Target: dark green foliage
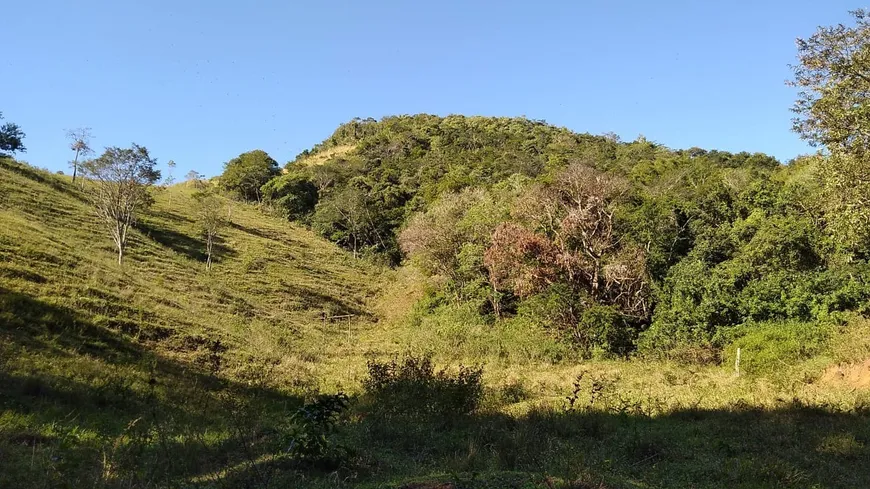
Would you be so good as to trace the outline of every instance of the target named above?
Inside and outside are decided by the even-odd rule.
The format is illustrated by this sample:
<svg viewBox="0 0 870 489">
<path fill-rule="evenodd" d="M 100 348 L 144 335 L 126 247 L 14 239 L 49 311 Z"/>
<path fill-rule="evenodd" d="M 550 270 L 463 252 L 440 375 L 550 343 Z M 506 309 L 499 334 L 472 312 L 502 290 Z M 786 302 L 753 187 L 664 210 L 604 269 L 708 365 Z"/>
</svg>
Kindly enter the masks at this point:
<svg viewBox="0 0 870 489">
<path fill-rule="evenodd" d="M 594 305 L 583 311 L 575 330 L 575 336 L 580 344 L 585 344 L 586 348 L 594 352 L 598 351 L 608 354 L 627 355 L 633 348 L 633 344 L 636 334 L 630 320 L 623 315 L 614 306 Z"/>
<path fill-rule="evenodd" d="M 259 202 L 262 198 L 261 187 L 279 173 L 278 164 L 263 150 L 254 150 L 240 155 L 226 163 L 223 173 L 220 178 L 220 184 L 222 188 L 233 193 L 240 199 Z"/>
<path fill-rule="evenodd" d="M 301 219 L 312 212 L 317 201 L 318 195 L 317 188 L 309 178 L 295 173 L 288 173 L 275 178 L 269 181 L 261 187 L 261 193 L 264 200 L 279 209 L 289 219 Z"/>
<path fill-rule="evenodd" d="M 329 239 L 353 251 L 355 255 L 368 252 L 383 252 L 395 259 L 397 253 L 392 226 L 398 220 L 390 215 L 396 215 L 395 209 L 391 212 L 377 196 L 363 186 L 348 186 L 337 192 L 328 194 L 318 202 L 311 220 L 312 228 Z"/>
<path fill-rule="evenodd" d="M 23 144 L 22 140 L 25 136 L 25 134 L 16 123 L 5 123 L 0 128 L 0 157 L 6 156 L 6 152 L 10 153 L 21 152 L 25 152 L 26 148 Z M 0 120 L 3 120 L 2 112 L 0 112 Z"/>
<path fill-rule="evenodd" d="M 400 362 L 395 360 L 382 362 L 372 360 L 367 363 L 368 376 L 363 382 L 369 407 L 372 413 L 385 418 L 397 417 L 444 417 L 470 414 L 477 408 L 481 400 L 483 389 L 481 381 L 482 368 L 461 366 L 456 374 L 452 374 L 445 369 L 436 371 L 429 356 L 416 356 L 408 355 Z"/>
<path fill-rule="evenodd" d="M 282 434 L 281 442 L 286 452 L 292 457 L 298 460 L 310 463 L 323 464 L 334 464 L 346 457 L 346 449 L 333 439 L 342 415 L 348 410 L 350 399 L 345 393 L 321 396 L 305 404 L 297 410 L 289 420 L 290 426 Z"/>
</svg>

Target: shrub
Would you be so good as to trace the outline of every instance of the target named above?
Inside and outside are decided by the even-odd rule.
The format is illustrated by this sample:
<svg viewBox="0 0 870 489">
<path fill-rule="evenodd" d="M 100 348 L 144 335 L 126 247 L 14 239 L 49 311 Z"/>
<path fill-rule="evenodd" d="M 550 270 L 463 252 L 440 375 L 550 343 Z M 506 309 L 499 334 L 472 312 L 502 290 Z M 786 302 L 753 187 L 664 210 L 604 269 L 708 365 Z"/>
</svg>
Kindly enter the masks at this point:
<svg viewBox="0 0 870 489">
<path fill-rule="evenodd" d="M 349 405 L 349 398 L 344 392 L 333 395 L 321 396 L 299 408 L 290 419 L 289 428 L 282 432 L 281 443 L 287 453 L 296 460 L 312 463 L 333 465 L 346 457 L 347 450 L 332 439 L 342 415 L 347 409 Z"/>
<path fill-rule="evenodd" d="M 293 220 L 299 219 L 313 211 L 318 198 L 317 188 L 307 177 L 290 173 L 275 178 L 269 181 L 261 187 L 263 199 L 278 208 L 286 218 Z"/>
<path fill-rule="evenodd" d="M 575 339 L 590 352 L 595 353 L 613 354 L 623 356 L 629 353 L 633 347 L 636 334 L 635 329 L 625 317 L 613 306 L 594 305 L 584 310 L 574 332 Z"/>
<path fill-rule="evenodd" d="M 429 356 L 417 356 L 409 355 L 400 362 L 396 360 L 381 362 L 373 360 L 368 362 L 368 375 L 363 384 L 372 412 L 377 415 L 385 417 L 422 417 L 466 415 L 474 411 L 479 405 L 482 395 L 482 368 L 461 366 L 456 374 L 451 374 L 445 369 L 436 371 Z"/>
<path fill-rule="evenodd" d="M 636 329 L 616 307 L 593 304 L 589 305 L 589 299 L 578 294 L 566 285 L 557 283 L 548 287 L 545 291 L 527 298 L 518 305 L 518 316 L 532 325 L 556 331 L 559 336 L 569 341 L 585 355 L 600 353 L 607 355 L 626 355 L 633 347 L 636 334 Z"/>
<path fill-rule="evenodd" d="M 548 329 L 555 329 L 568 336 L 577 324 L 579 313 L 584 308 L 585 298 L 577 294 L 567 285 L 560 283 L 556 283 L 539 293 L 531 296 L 520 302 L 517 308 L 517 315 Z"/>
<path fill-rule="evenodd" d="M 747 324 L 737 328 L 732 332 L 734 338 L 725 350 L 726 356 L 725 360 L 729 364 L 734 362 L 737 348 L 741 348 L 741 372 L 752 374 L 771 373 L 784 367 L 794 365 L 801 360 L 805 360 L 824 351 L 836 327 L 827 323 L 788 321 L 764 323 Z"/>
</svg>

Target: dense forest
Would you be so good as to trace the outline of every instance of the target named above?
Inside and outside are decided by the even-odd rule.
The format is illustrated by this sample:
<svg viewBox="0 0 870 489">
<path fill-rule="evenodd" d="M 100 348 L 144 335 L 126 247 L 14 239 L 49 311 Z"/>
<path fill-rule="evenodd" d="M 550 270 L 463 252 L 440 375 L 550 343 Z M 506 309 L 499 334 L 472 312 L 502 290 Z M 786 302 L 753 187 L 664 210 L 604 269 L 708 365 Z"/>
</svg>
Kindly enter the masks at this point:
<svg viewBox="0 0 870 489">
<path fill-rule="evenodd" d="M 275 161 L 266 161 L 256 183 L 247 187 L 225 177 L 222 184 L 242 198 L 259 199 L 353 252 L 394 264 L 406 260 L 423 269 L 433 280 L 425 307 L 430 315 L 454 307 L 479 315 L 483 321 L 524 321 L 529 328 L 546 328 L 588 354 L 638 354 L 714 360 L 724 345 L 753 330 L 781 327 L 799 331 L 805 322 L 836 324 L 845 312 L 869 313 L 870 279 L 866 242 L 855 236 L 849 240 L 837 225 L 842 215 L 831 202 L 821 175 L 830 156 L 806 156 L 784 164 L 762 153 L 734 153 L 696 148 L 673 150 L 642 138 L 627 143 L 615 137 L 579 134 L 538 121 L 512 118 L 416 115 L 349 121 L 313 149 L 302 153 L 279 173 Z M 252 152 L 227 164 L 227 177 L 256 156 Z"/>
</svg>

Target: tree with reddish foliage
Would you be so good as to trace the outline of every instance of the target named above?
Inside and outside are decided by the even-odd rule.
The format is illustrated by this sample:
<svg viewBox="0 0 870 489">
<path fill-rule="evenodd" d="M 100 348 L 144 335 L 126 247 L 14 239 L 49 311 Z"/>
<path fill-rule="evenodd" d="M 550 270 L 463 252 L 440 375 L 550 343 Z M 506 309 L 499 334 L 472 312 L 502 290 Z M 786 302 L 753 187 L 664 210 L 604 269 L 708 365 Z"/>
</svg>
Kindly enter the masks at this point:
<svg viewBox="0 0 870 489">
<path fill-rule="evenodd" d="M 625 182 L 602 173 L 581 163 L 573 163 L 554 177 L 553 183 L 537 185 L 516 201 L 512 214 L 517 223 L 504 223 L 493 233 L 492 246 L 487 250 L 485 263 L 490 272 L 493 283 L 523 297 L 537 293 L 556 281 L 561 281 L 586 294 L 596 302 L 616 306 L 627 315 L 642 318 L 648 314 L 648 286 L 644 250 L 622 244 L 615 227 L 615 210 L 626 194 L 628 188 Z"/>
<path fill-rule="evenodd" d="M 499 289 L 509 289 L 521 298 L 535 294 L 558 279 L 560 274 L 560 253 L 551 241 L 519 225 L 508 222 L 500 225 L 492 235 L 492 243 L 484 256 L 484 263 L 490 273 L 491 282 Z"/>
</svg>

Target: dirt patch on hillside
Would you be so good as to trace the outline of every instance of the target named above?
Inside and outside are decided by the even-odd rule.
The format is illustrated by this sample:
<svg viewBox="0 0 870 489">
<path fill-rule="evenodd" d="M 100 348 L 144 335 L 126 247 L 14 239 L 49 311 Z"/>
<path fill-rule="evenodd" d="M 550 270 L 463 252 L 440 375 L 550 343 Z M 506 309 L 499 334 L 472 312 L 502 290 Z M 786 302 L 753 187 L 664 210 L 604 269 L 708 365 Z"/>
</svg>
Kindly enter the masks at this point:
<svg viewBox="0 0 870 489">
<path fill-rule="evenodd" d="M 822 383 L 842 385 L 857 389 L 866 389 L 870 388 L 870 358 L 862 362 L 836 365 L 828 368 L 821 377 Z"/>
</svg>

